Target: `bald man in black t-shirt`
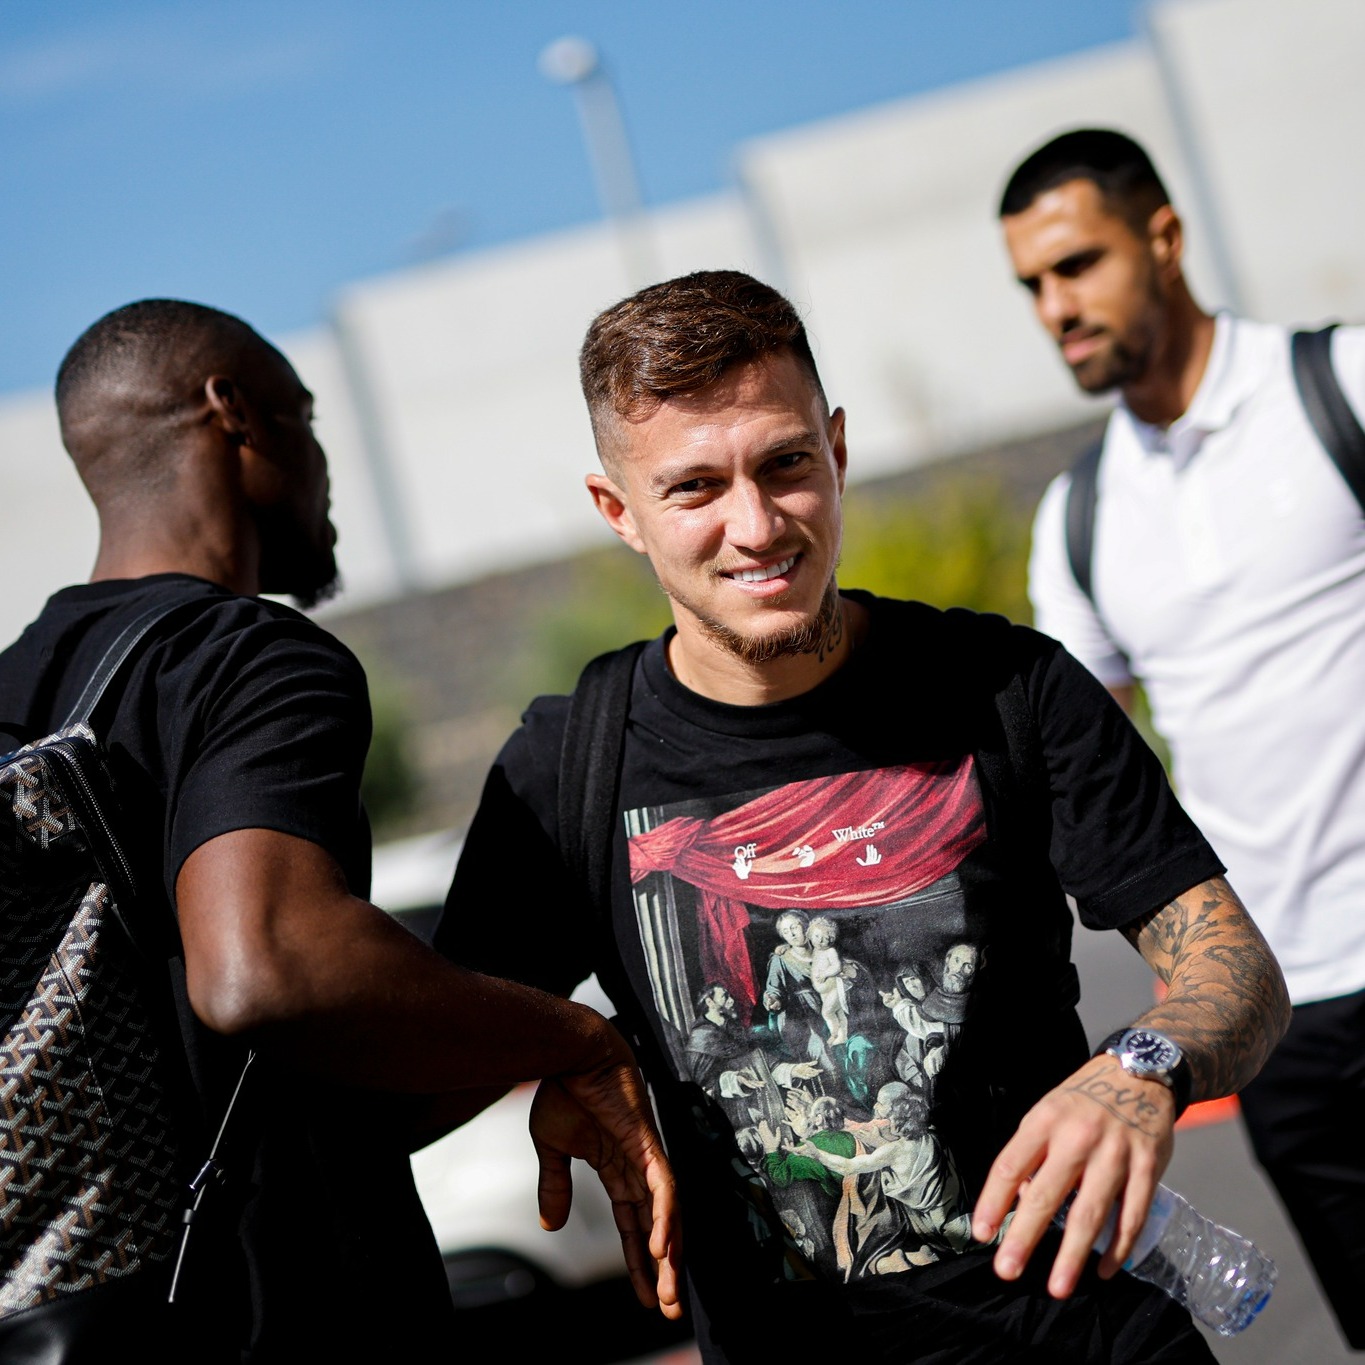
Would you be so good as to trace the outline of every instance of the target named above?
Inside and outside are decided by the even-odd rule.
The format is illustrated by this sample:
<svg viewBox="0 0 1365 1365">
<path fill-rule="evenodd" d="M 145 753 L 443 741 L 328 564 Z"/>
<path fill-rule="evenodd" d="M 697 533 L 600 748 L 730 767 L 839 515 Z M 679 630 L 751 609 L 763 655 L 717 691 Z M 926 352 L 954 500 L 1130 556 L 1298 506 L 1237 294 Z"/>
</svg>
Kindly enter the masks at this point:
<svg viewBox="0 0 1365 1365">
<path fill-rule="evenodd" d="M 140 649 L 101 728 L 122 800 L 141 912 L 165 900 L 181 938 L 155 989 L 179 997 L 182 1035 L 161 1044 L 186 1062 L 185 1125 L 173 1138 L 183 1181 L 198 1170 L 248 1046 L 259 1056 L 231 1130 L 230 1217 L 196 1240 L 184 1285 L 197 1358 L 348 1359 L 449 1337 L 454 1324 L 442 1265 L 414 1192 L 406 1154 L 519 1082 L 545 1076 L 531 1121 L 542 1163 L 542 1213 L 550 1226 L 567 1216 L 569 1157 L 585 1156 L 599 1169 L 617 1207 L 627 1259 L 641 1299 L 678 1313 L 670 1260 L 671 1180 L 628 1047 L 595 1011 L 454 967 L 368 902 L 369 837 L 358 788 L 371 726 L 364 674 L 348 650 L 298 612 L 259 597 L 287 593 L 309 607 L 336 583 L 326 459 L 312 431 L 312 397 L 283 356 L 240 320 L 200 305 L 153 299 L 117 310 L 90 327 L 65 358 L 56 387 L 63 439 L 100 516 L 100 549 L 89 583 L 60 591 L 0 661 L 0 719 L 39 735 L 56 729 L 113 638 L 152 605 L 179 604 Z M 106 1350 L 111 1330 L 129 1329 L 143 1359 L 162 1359 L 176 1325 L 164 1302 L 174 1236 L 140 1248 L 97 1290 L 62 1284 L 58 1299 L 89 1314 L 80 1342 L 90 1353 Z M 8 1301 L 0 1307 L 0 1354 L 47 1309 Z"/>
</svg>

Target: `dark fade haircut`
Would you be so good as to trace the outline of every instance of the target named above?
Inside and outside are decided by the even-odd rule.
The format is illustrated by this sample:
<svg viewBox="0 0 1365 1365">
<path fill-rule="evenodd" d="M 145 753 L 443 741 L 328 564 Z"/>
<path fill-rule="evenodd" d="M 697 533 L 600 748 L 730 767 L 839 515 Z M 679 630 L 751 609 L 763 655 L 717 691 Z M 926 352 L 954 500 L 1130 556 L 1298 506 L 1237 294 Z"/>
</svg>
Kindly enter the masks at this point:
<svg viewBox="0 0 1365 1365">
<path fill-rule="evenodd" d="M 71 346 L 59 368 L 54 389 L 59 416 L 71 412 L 82 396 L 105 385 L 127 380 L 133 376 L 165 372 L 211 352 L 218 355 L 252 344 L 268 345 L 248 324 L 231 314 L 203 305 L 179 300 L 158 298 L 138 301 L 113 310 L 92 324 Z"/>
<path fill-rule="evenodd" d="M 1079 129 L 1057 136 L 1025 158 L 1012 174 L 1002 193 L 998 217 L 1008 217 L 1026 211 L 1041 194 L 1076 180 L 1090 181 L 1097 187 L 1106 204 L 1136 231 L 1143 230 L 1155 210 L 1170 202 L 1169 195 L 1148 154 L 1135 140 L 1120 132 L 1103 129 Z"/>
<path fill-rule="evenodd" d="M 827 411 L 827 402 L 803 322 L 793 306 L 782 294 L 744 272 L 729 270 L 693 272 L 644 289 L 600 313 L 590 326 L 580 353 L 580 379 L 600 453 L 604 448 L 604 418 L 639 419 L 647 417 L 666 400 L 708 388 L 732 367 L 785 351 L 791 352 L 810 376 Z"/>
</svg>

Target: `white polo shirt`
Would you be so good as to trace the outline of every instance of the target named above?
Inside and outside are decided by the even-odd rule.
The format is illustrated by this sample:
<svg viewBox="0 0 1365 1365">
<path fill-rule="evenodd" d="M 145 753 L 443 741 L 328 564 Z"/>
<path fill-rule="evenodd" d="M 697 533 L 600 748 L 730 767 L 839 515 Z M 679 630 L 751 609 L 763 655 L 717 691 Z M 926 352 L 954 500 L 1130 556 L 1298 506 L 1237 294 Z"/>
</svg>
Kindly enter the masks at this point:
<svg viewBox="0 0 1365 1365">
<path fill-rule="evenodd" d="M 1098 614 L 1077 585 L 1067 563 L 1064 527 L 1068 474 L 1053 481 L 1036 512 L 1029 585 L 1038 629 L 1058 639 L 1106 684 L 1143 681 L 1158 729 L 1171 745 L 1179 797 L 1229 867 L 1229 878 L 1280 959 L 1295 1004 L 1365 989 L 1365 515 L 1310 427 L 1293 384 L 1286 329 L 1219 315 L 1208 369 L 1187 412 L 1166 430 L 1140 422 L 1122 405 L 1111 416 L 1099 471 L 1092 576 Z M 1333 333 L 1333 364 L 1355 413 L 1365 415 L 1365 327 Z"/>
</svg>

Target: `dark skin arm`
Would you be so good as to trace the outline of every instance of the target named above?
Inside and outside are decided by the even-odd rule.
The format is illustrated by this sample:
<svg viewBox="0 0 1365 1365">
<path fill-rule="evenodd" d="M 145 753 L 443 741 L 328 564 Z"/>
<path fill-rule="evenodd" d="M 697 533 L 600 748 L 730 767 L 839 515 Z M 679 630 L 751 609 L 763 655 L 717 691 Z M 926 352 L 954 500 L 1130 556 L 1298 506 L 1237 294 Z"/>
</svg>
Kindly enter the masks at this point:
<svg viewBox="0 0 1365 1365">
<path fill-rule="evenodd" d="M 540 1162 L 540 1217 L 547 1228 L 563 1226 L 571 1203 L 570 1158 L 581 1157 L 595 1167 L 610 1196 L 637 1297 L 673 1318 L 681 1315 L 676 1272 L 673 1182 L 631 1050 L 606 1020 L 585 1006 L 453 965 L 371 904 L 349 894 L 341 869 L 326 851 L 308 841 L 268 830 L 248 829 L 219 836 L 194 851 L 177 878 L 176 893 L 191 1006 L 208 1028 L 241 1038 L 304 1072 L 350 1086 L 406 1094 L 426 1117 L 428 1141 L 450 1117 L 467 1118 L 516 1083 L 543 1077 L 530 1122 Z M 402 1039 L 420 1039 L 420 1047 L 395 1046 Z"/>
<path fill-rule="evenodd" d="M 1089 1252 L 1116 1200 L 1121 1203 L 1116 1235 L 1099 1263 L 1099 1275 L 1108 1279 L 1121 1267 L 1143 1226 L 1157 1183 L 1171 1156 L 1175 1110 L 1172 1094 L 1162 1083 L 1130 1077 L 1111 1056 L 1093 1058 L 1034 1106 L 993 1164 L 973 1217 L 973 1234 L 984 1242 L 997 1234 L 1010 1207 L 1018 1207 L 994 1260 L 1001 1278 L 1016 1279 L 1068 1194 L 1076 1193 L 1047 1286 L 1054 1297 L 1067 1297 L 1074 1289 Z M 1193 888 L 1122 930 L 1167 987 L 1165 999 L 1134 1022 L 1164 1032 L 1180 1045 L 1193 1071 L 1192 1099 L 1204 1100 L 1235 1092 L 1254 1076 L 1288 1026 L 1290 1009 L 1282 975 L 1266 943 L 1225 880 L 1217 878 Z"/>
</svg>

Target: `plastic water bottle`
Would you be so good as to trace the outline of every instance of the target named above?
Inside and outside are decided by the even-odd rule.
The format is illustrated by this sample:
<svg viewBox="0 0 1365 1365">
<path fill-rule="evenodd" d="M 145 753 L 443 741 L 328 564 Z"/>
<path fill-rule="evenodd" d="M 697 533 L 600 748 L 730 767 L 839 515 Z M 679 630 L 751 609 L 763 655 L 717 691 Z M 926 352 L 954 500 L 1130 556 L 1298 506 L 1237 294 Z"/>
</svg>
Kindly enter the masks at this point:
<svg viewBox="0 0 1365 1365">
<path fill-rule="evenodd" d="M 1122 1269 L 1160 1288 L 1206 1326 L 1223 1336 L 1231 1336 L 1245 1329 L 1268 1302 L 1277 1277 L 1276 1264 L 1245 1237 L 1204 1217 L 1181 1195 L 1164 1185 L 1158 1185 L 1148 1217 Z M 1101 1255 L 1112 1240 L 1118 1220 L 1116 1205 L 1093 1245 Z"/>
</svg>

